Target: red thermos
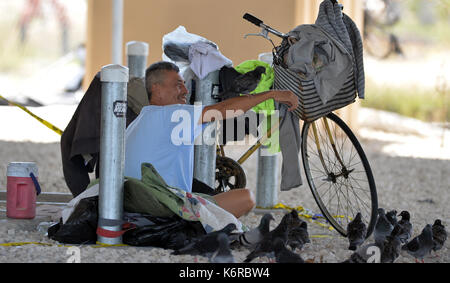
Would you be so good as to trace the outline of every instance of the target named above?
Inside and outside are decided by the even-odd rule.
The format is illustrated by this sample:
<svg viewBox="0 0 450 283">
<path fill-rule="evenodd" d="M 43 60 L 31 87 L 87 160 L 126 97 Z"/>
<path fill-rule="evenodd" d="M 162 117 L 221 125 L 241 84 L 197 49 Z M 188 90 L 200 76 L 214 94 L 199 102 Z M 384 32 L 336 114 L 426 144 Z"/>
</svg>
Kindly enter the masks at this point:
<svg viewBox="0 0 450 283">
<path fill-rule="evenodd" d="M 11 218 L 28 219 L 34 218 L 36 214 L 36 197 L 40 192 L 40 188 L 37 180 L 38 174 L 38 170 L 37 165 L 33 162 L 12 162 L 8 164 L 7 171 L 7 217 Z"/>
</svg>

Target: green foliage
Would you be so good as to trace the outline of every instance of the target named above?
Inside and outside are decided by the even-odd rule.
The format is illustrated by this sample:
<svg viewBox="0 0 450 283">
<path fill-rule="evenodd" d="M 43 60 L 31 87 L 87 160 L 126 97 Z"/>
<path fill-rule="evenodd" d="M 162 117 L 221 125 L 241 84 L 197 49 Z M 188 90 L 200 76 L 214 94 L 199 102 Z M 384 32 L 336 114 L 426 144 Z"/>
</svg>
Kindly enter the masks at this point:
<svg viewBox="0 0 450 283">
<path fill-rule="evenodd" d="M 442 44 L 446 46 L 450 46 L 450 0 L 404 0 L 406 1 L 401 1 L 403 5 L 401 20 L 395 25 L 387 28 L 392 32 L 401 38 L 407 40 L 412 38 L 426 40 L 430 41 L 434 44 Z M 435 15 L 434 22 L 431 24 L 427 24 L 421 23 L 419 15 L 422 12 L 419 10 L 424 8 L 420 3 L 425 2 L 432 2 L 432 5 L 425 7 L 428 8 L 432 8 L 431 14 Z"/>
<path fill-rule="evenodd" d="M 446 121 L 450 121 L 450 94 L 447 89 L 447 97 L 433 90 L 422 90 L 414 88 L 405 88 L 390 86 L 379 86 L 369 82 L 366 86 L 366 99 L 362 100 L 361 106 L 365 107 L 395 112 L 399 114 L 429 122 L 444 122 L 444 116 Z"/>
</svg>

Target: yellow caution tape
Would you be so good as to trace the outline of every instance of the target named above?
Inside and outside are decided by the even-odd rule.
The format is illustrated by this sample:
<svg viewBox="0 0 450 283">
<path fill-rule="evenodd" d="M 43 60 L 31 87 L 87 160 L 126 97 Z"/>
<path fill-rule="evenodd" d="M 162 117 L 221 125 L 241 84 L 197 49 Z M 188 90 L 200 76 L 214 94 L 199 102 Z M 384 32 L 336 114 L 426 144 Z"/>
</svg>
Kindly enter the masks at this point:
<svg viewBox="0 0 450 283">
<path fill-rule="evenodd" d="M 2 96 L 0 94 L 0 99 L 1 99 L 5 100 L 8 104 L 19 107 L 21 109 L 33 117 L 46 126 L 50 129 L 57 133 L 57 134 L 62 135 L 63 133 L 63 131 L 49 122 L 41 118 L 30 111 L 25 107 L 19 104 L 8 100 Z"/>
<path fill-rule="evenodd" d="M 290 210 L 294 209 L 298 211 L 304 211 L 304 208 L 300 206 L 294 207 L 295 208 L 289 207 L 281 203 L 279 203 L 273 208 L 281 208 Z M 299 215 L 309 218 L 321 218 L 325 219 L 325 217 L 324 216 L 314 215 L 302 214 L 304 215 L 300 214 Z M 334 215 L 331 217 L 336 218 L 347 218 L 352 221 L 352 217 L 347 216 L 343 215 Z"/>
<path fill-rule="evenodd" d="M 329 235 L 309 235 L 310 238 L 334 238 L 333 236 Z"/>
<path fill-rule="evenodd" d="M 97 246 L 93 246 L 93 248 L 111 247 L 122 247 L 127 246 L 129 245 L 123 244 L 108 244 L 97 242 L 96 243 Z"/>
<path fill-rule="evenodd" d="M 0 243 L 0 246 L 8 247 L 13 246 L 18 246 L 29 245 L 33 244 L 36 245 L 53 246 L 53 244 L 49 243 L 31 242 L 12 242 L 10 243 Z M 57 245 L 60 246 L 65 246 L 63 245 Z"/>
</svg>

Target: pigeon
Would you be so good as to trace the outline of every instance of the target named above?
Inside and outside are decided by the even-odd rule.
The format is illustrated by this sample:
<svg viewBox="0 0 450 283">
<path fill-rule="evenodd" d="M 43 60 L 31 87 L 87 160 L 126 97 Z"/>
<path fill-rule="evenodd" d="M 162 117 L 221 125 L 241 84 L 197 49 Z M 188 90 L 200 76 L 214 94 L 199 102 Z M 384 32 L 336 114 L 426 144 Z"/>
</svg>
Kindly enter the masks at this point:
<svg viewBox="0 0 450 283">
<path fill-rule="evenodd" d="M 236 262 L 232 253 L 230 249 L 228 236 L 224 233 L 220 232 L 217 236 L 218 245 L 218 249 L 213 253 L 209 261 L 211 263 L 236 263 Z"/>
<path fill-rule="evenodd" d="M 390 235 L 394 227 L 387 219 L 383 208 L 379 208 L 378 211 L 378 216 L 374 231 L 374 235 L 375 243 L 381 247 L 384 242 L 385 238 L 389 235 Z"/>
<path fill-rule="evenodd" d="M 386 213 L 386 217 L 391 224 L 395 226 L 396 225 L 398 221 L 397 220 L 397 212 L 396 210 L 392 210 Z"/>
<path fill-rule="evenodd" d="M 212 232 L 202 236 L 196 240 L 195 240 L 184 247 L 176 250 L 171 254 L 176 255 L 188 254 L 193 255 L 199 255 L 204 256 L 209 258 L 216 250 L 219 244 L 218 241 L 218 236 L 220 233 L 224 233 L 228 236 L 236 229 L 236 225 L 234 223 L 230 223 L 220 230 Z"/>
<path fill-rule="evenodd" d="M 290 222 L 289 224 L 289 228 L 291 229 L 297 227 L 299 227 L 304 221 L 299 218 L 297 210 L 293 209 L 290 213 L 292 217 Z"/>
<path fill-rule="evenodd" d="M 229 91 L 240 94 L 248 94 L 254 90 L 258 85 L 261 79 L 262 75 L 266 72 L 266 68 L 262 66 L 258 66 L 253 70 L 246 73 L 240 75 L 235 78 L 231 85 L 229 89 Z"/>
<path fill-rule="evenodd" d="M 302 249 L 304 245 L 304 244 L 309 243 L 311 242 L 309 238 L 308 228 L 307 226 L 307 222 L 303 221 L 302 222 L 299 227 L 295 227 L 289 230 L 288 235 L 288 239 L 287 244 L 293 251 L 297 248 Z"/>
<path fill-rule="evenodd" d="M 343 263 L 367 263 L 367 258 L 362 256 L 362 255 L 357 252 L 353 252 L 348 259 L 342 262 Z"/>
<path fill-rule="evenodd" d="M 422 231 L 420 235 L 417 236 L 407 243 L 402 246 L 402 250 L 407 251 L 410 255 L 414 256 L 417 263 L 417 259 L 421 259 L 423 264 L 423 257 L 432 251 L 433 245 L 433 241 L 432 226 L 429 224 L 427 224 Z"/>
<path fill-rule="evenodd" d="M 401 249 L 401 243 L 402 245 L 400 238 L 398 237 L 400 230 L 400 226 L 395 226 L 393 230 L 389 236 L 387 236 L 385 242 L 383 243 L 383 247 L 381 251 L 381 263 L 394 263 L 397 258 L 399 257 Z"/>
<path fill-rule="evenodd" d="M 286 247 L 281 238 L 277 238 L 274 243 L 274 247 L 275 259 L 277 263 L 304 263 L 304 261 L 299 254 L 296 253 L 286 248 Z"/>
<path fill-rule="evenodd" d="M 350 222 L 348 223 L 347 228 L 347 235 L 349 242 L 349 250 L 356 250 L 358 246 L 360 246 L 365 240 L 367 233 L 367 228 L 366 224 L 362 221 L 361 213 L 358 212 L 354 219 Z"/>
<path fill-rule="evenodd" d="M 274 219 L 272 215 L 268 213 L 263 215 L 260 221 L 260 224 L 255 228 L 243 233 L 240 233 L 238 237 L 238 242 L 239 240 L 240 245 L 252 248 L 254 248 L 257 243 L 259 243 L 266 234 L 269 233 L 270 225 L 270 221 Z"/>
<path fill-rule="evenodd" d="M 373 263 L 371 262 L 380 263 L 392 263 L 399 257 L 401 247 L 401 243 L 396 234 L 398 231 L 398 227 L 397 230 L 386 237 L 385 242 L 381 246 L 375 243 L 372 243 L 361 246 L 346 260 L 342 263 Z"/>
<path fill-rule="evenodd" d="M 398 222 L 396 226 L 399 226 L 398 236 L 403 245 L 405 243 L 411 238 L 412 232 L 412 225 L 410 221 L 410 215 L 408 211 L 403 211 L 398 215 L 403 217 L 402 218 L 402 219 Z"/>
<path fill-rule="evenodd" d="M 289 224 L 292 223 L 292 213 L 285 214 L 277 227 L 265 235 L 263 238 L 247 256 L 244 262 L 250 262 L 257 257 L 266 256 L 270 258 L 274 256 L 274 243 L 277 238 L 279 238 L 283 241 L 284 245 L 287 241 L 289 229 Z"/>
<path fill-rule="evenodd" d="M 447 233 L 444 226 L 442 224 L 440 219 L 436 219 L 433 225 L 432 224 L 433 242 L 433 246 L 432 250 L 436 252 L 441 249 L 445 242 L 447 238 Z"/>
</svg>

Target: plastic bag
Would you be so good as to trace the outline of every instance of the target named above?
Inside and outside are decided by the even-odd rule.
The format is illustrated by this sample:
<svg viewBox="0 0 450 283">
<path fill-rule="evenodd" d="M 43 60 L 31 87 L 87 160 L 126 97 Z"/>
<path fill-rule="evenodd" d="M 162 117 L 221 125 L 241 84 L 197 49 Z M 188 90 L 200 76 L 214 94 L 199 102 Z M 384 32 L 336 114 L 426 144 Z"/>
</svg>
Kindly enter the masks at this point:
<svg viewBox="0 0 450 283">
<path fill-rule="evenodd" d="M 214 48 L 218 49 L 217 45 L 213 42 L 205 38 L 198 35 L 187 32 L 185 26 L 180 26 L 173 31 L 163 36 L 162 43 L 163 49 L 163 53 L 162 58 L 166 61 L 170 61 L 176 63 L 183 62 L 189 64 L 189 47 L 193 44 L 199 42 L 203 42 L 211 44 Z"/>
<path fill-rule="evenodd" d="M 183 247 L 198 237 L 205 234 L 203 227 L 199 221 L 187 221 L 179 217 L 163 218 L 152 217 L 147 215 L 146 218 L 154 223 L 132 229 L 125 232 L 122 237 L 123 243 L 133 246 L 150 246 L 168 249 L 178 249 Z"/>
<path fill-rule="evenodd" d="M 218 45 L 211 41 L 205 38 L 198 35 L 187 32 L 185 26 L 180 26 L 173 31 L 163 36 L 162 43 L 162 47 L 163 51 L 162 58 L 164 61 L 168 61 L 173 63 L 177 65 L 180 70 L 180 74 L 187 83 L 186 87 L 191 88 L 190 81 L 194 78 L 194 74 L 192 71 L 190 66 L 192 62 L 190 62 L 189 57 L 189 50 L 191 46 L 196 43 L 202 42 L 206 43 L 210 45 L 214 48 L 218 50 Z"/>
<path fill-rule="evenodd" d="M 48 228 L 48 237 L 61 243 L 74 244 L 95 244 L 97 239 L 96 231 L 98 222 L 98 195 L 80 200 L 70 216 L 64 224 L 63 224 L 62 220 L 58 223 Z"/>
</svg>

